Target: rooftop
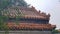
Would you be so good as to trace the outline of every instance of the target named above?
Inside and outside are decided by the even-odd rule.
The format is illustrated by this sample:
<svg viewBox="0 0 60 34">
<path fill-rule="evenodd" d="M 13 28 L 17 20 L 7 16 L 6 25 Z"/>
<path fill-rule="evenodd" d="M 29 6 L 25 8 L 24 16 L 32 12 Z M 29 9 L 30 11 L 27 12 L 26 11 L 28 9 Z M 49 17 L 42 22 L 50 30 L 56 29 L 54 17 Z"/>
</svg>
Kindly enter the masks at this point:
<svg viewBox="0 0 60 34">
<path fill-rule="evenodd" d="M 50 14 L 47 15 L 46 13 L 42 12 L 40 10 L 38 11 L 35 9 L 35 7 L 32 6 L 32 7 L 20 7 L 20 6 L 17 6 L 17 7 L 9 7 L 8 9 L 4 9 L 5 13 L 2 11 L 2 13 L 3 15 L 10 16 L 10 17 L 23 16 L 24 18 L 34 18 L 34 19 L 47 19 L 48 20 L 50 19 Z M 6 10 L 8 10 L 6 11 Z M 7 11 L 8 11 L 8 12 Z M 7 12 L 7 13 L 6 12 Z"/>
</svg>

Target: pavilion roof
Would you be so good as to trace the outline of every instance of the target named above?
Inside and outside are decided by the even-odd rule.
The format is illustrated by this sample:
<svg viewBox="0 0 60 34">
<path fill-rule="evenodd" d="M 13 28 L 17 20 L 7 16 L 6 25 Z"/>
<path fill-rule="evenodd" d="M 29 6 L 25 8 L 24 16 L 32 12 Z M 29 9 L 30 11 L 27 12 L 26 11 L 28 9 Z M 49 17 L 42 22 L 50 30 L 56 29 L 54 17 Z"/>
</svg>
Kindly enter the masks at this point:
<svg viewBox="0 0 60 34">
<path fill-rule="evenodd" d="M 23 16 L 25 18 L 31 18 L 34 19 L 32 18 L 39 19 L 48 19 L 49 21 L 50 15 L 50 14 L 47 15 L 46 13 L 39 11 L 41 10 L 38 11 L 34 8 L 36 7 L 31 6 L 33 7 L 22 7 L 19 6 L 15 7 L 9 7 L 8 9 L 4 9 L 9 11 L 3 15 L 14 17 L 19 16 Z"/>
</svg>

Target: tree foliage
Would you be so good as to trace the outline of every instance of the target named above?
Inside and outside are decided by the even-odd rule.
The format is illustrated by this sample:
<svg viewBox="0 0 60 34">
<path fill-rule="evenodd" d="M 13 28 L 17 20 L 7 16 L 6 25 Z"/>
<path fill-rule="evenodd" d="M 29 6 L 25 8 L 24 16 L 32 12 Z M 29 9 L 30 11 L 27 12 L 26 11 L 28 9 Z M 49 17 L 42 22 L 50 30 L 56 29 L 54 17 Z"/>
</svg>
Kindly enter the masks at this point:
<svg viewBox="0 0 60 34">
<path fill-rule="evenodd" d="M 27 3 L 23 0 L 11 0 L 12 5 L 23 6 L 27 7 Z"/>
<path fill-rule="evenodd" d="M 23 0 L 0 0 L 0 9 L 6 8 L 8 6 L 14 5 L 15 7 L 15 5 L 19 6 L 23 6 L 27 7 L 27 3 Z"/>
<path fill-rule="evenodd" d="M 52 33 L 58 33 L 58 30 L 53 30 Z"/>
<path fill-rule="evenodd" d="M 6 8 L 9 4 L 9 0 L 0 0 L 0 9 Z"/>
</svg>

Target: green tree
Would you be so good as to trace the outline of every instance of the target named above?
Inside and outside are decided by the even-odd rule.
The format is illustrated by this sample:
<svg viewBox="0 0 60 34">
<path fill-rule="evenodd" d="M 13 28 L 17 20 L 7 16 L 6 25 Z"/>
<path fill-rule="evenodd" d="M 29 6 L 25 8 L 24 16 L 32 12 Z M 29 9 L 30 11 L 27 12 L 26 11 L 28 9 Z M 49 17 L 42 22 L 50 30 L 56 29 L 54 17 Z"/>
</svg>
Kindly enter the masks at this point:
<svg viewBox="0 0 60 34">
<path fill-rule="evenodd" d="M 9 4 L 10 3 L 9 0 L 0 0 L 0 9 L 6 8 Z"/>
<path fill-rule="evenodd" d="M 52 33 L 58 33 L 58 30 L 53 30 Z"/>
<path fill-rule="evenodd" d="M 24 0 L 0 0 L 0 9 L 6 8 L 7 6 L 16 5 L 16 4 L 20 6 L 24 6 L 27 7 L 27 3 Z M 18 4 L 17 4 L 18 3 Z"/>
<path fill-rule="evenodd" d="M 0 30 L 6 29 L 5 26 L 6 25 L 5 20 L 7 20 L 9 18 L 5 16 L 0 16 Z"/>
</svg>

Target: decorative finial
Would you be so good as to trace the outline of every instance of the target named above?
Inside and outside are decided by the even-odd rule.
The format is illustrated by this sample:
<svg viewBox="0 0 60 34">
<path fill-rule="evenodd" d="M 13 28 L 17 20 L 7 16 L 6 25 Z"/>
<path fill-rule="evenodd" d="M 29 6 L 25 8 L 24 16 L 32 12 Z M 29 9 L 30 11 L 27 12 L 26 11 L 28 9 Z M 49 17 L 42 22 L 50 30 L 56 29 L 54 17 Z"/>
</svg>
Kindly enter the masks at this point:
<svg viewBox="0 0 60 34">
<path fill-rule="evenodd" d="M 39 14 L 41 12 L 39 9 Z"/>
<path fill-rule="evenodd" d="M 32 6 L 32 9 L 34 9 L 36 8 Z"/>
<path fill-rule="evenodd" d="M 48 12 L 48 17 L 50 17 L 50 14 Z"/>
</svg>

